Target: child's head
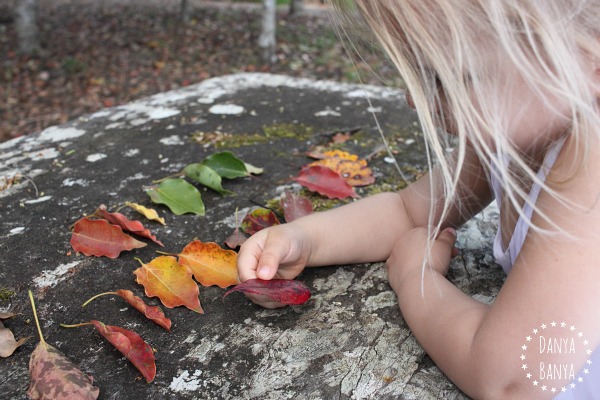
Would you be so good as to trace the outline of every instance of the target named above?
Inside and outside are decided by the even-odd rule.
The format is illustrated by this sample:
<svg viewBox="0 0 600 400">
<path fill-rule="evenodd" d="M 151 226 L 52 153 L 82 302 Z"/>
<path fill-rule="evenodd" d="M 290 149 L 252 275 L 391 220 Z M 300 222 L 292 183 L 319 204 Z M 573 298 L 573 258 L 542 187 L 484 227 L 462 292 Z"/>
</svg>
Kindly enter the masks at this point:
<svg viewBox="0 0 600 400">
<path fill-rule="evenodd" d="M 332 0 L 342 14 L 358 10 L 404 79 L 419 114 L 429 151 L 443 166 L 445 186 L 451 201 L 456 189 L 455 180 L 462 164 L 465 147 L 469 142 L 487 163 L 496 163 L 499 157 L 507 156 L 523 171 L 534 179 L 535 173 L 528 165 L 528 158 L 540 154 L 552 141 L 565 134 L 573 134 L 579 144 L 584 144 L 589 134 L 600 134 L 600 118 L 596 100 L 597 90 L 591 87 L 597 83 L 595 60 L 600 60 L 600 0 L 356 0 L 352 4 L 346 0 Z M 454 169 L 445 160 L 447 143 L 439 133 L 439 127 L 457 137 L 458 160 Z M 525 195 L 518 188 L 516 177 L 507 174 L 502 177 L 506 192 L 515 200 Z"/>
</svg>

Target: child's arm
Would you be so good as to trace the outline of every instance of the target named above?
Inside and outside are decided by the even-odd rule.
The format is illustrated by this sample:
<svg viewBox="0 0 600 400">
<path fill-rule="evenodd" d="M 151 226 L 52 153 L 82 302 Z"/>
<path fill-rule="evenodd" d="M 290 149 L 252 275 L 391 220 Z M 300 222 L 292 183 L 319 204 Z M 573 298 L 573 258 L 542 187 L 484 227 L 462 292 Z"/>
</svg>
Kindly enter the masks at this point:
<svg viewBox="0 0 600 400">
<path fill-rule="evenodd" d="M 238 269 L 241 281 L 254 278 L 270 279 L 274 277 L 292 278 L 299 274 L 305 266 L 335 265 L 386 260 L 390 255 L 395 242 L 406 232 L 417 226 L 428 226 L 431 200 L 429 176 L 426 176 L 398 193 L 385 193 L 369 197 L 335 209 L 306 216 L 292 222 L 261 231 L 252 236 L 241 248 L 238 258 Z M 491 197 L 486 176 L 477 157 L 472 149 L 468 149 L 461 178 L 463 186 L 470 189 L 469 197 L 465 196 L 451 212 L 444 223 L 445 226 L 457 226 L 477 212 L 490 201 Z M 440 198 L 436 200 L 436 219 L 439 220 L 440 209 L 444 199 Z M 434 181 L 439 183 L 439 179 L 434 177 Z M 437 176 L 438 172 L 434 170 L 433 175 Z"/>
<path fill-rule="evenodd" d="M 540 372 L 540 365 L 572 365 L 576 376 L 589 357 L 585 350 L 596 350 L 600 344 L 600 240 L 600 205 L 598 201 L 600 182 L 600 151 L 592 151 L 586 160 L 587 165 L 573 177 L 567 180 L 574 168 L 560 158 L 547 181 L 552 188 L 579 206 L 566 206 L 545 193 L 540 194 L 537 205 L 567 233 L 552 233 L 548 235 L 530 230 L 519 257 L 493 305 L 489 307 L 470 298 L 445 279 L 454 238 L 451 232 L 443 232 L 435 243 L 430 264 L 423 274 L 421 266 L 426 234 L 421 228 L 414 229 L 398 242 L 388 263 L 389 280 L 398 296 L 402 314 L 416 337 L 443 372 L 466 393 L 474 398 L 497 399 L 524 399 L 551 398 L 559 394 L 563 386 L 569 387 L 570 379 L 549 379 Z M 546 342 L 551 337 L 559 339 L 575 338 L 575 352 L 566 354 L 565 345 L 560 355 L 557 350 L 540 349 L 540 337 L 544 334 Z M 546 221 L 534 215 L 533 223 L 542 228 L 553 230 Z M 552 323 L 564 323 L 570 328 L 549 330 Z M 556 170 L 572 170 L 557 176 Z M 598 369 L 600 365 L 590 365 L 589 370 Z M 522 350 L 522 345 L 529 345 L 527 351 Z"/>
</svg>

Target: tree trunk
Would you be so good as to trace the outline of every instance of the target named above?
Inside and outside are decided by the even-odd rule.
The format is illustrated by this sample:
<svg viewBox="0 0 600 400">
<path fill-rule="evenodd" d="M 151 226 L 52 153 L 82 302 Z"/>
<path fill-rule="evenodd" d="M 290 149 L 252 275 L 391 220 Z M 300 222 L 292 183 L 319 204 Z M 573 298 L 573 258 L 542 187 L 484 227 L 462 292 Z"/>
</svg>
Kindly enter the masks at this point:
<svg viewBox="0 0 600 400">
<path fill-rule="evenodd" d="M 304 1 L 302 0 L 290 0 L 290 2 L 289 15 L 293 15 L 297 13 L 300 14 L 304 11 Z"/>
<path fill-rule="evenodd" d="M 37 0 L 18 0 L 16 8 L 16 27 L 18 39 L 18 49 L 20 53 L 30 55 L 40 50 L 36 12 Z"/>
<path fill-rule="evenodd" d="M 263 8 L 262 31 L 258 40 L 258 44 L 262 53 L 263 61 L 269 63 L 275 63 L 276 27 L 276 0 L 263 0 Z"/>
<path fill-rule="evenodd" d="M 181 0 L 181 20 L 183 23 L 187 23 L 190 21 L 191 17 L 192 9 L 191 5 L 190 0 Z"/>
</svg>

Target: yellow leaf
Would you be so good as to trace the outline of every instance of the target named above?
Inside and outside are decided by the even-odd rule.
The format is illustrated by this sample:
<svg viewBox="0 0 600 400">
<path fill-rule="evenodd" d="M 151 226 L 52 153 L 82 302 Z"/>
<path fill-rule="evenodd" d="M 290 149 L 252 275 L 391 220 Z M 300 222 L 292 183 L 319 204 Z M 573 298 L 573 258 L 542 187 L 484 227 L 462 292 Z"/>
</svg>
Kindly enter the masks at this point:
<svg viewBox="0 0 600 400">
<path fill-rule="evenodd" d="M 204 243 L 198 240 L 195 240 L 188 244 L 179 255 L 179 262 L 183 265 L 188 266 L 192 271 L 196 280 L 204 286 L 217 285 L 222 288 L 238 284 L 239 282 L 236 263 L 237 261 L 237 252 L 230 250 L 226 250 L 222 248 L 216 243 L 212 242 Z"/>
<path fill-rule="evenodd" d="M 147 208 L 144 206 L 140 205 L 136 203 L 128 202 L 126 202 L 126 206 L 128 206 L 132 208 L 139 213 L 143 215 L 147 218 L 151 220 L 157 221 L 163 225 L 165 225 L 165 219 L 161 217 L 159 217 L 158 213 L 153 209 Z"/>
</svg>

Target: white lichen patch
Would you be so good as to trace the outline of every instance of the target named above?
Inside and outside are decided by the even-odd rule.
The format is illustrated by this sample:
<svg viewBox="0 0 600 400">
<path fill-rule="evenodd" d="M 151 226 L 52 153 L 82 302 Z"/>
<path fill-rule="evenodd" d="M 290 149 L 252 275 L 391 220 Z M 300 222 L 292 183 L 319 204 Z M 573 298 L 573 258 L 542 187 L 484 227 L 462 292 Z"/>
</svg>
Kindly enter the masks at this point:
<svg viewBox="0 0 600 400">
<path fill-rule="evenodd" d="M 35 199 L 23 201 L 25 202 L 22 203 L 27 204 L 34 204 L 44 202 L 49 200 L 53 197 L 50 195 L 46 195 Z"/>
<path fill-rule="evenodd" d="M 86 156 L 86 160 L 88 162 L 96 162 L 103 159 L 107 157 L 107 155 L 103 153 L 97 153 Z"/>
<path fill-rule="evenodd" d="M 133 157 L 141 153 L 139 149 L 129 149 L 123 154 L 127 157 Z"/>
<path fill-rule="evenodd" d="M 221 342 L 219 336 L 211 339 L 202 338 L 200 343 L 194 348 L 186 354 L 185 358 L 189 359 L 193 359 L 198 362 L 203 363 L 209 363 L 213 356 L 226 346 Z"/>
<path fill-rule="evenodd" d="M 48 128 L 41 132 L 37 139 L 38 141 L 45 142 L 60 142 L 77 138 L 86 134 L 86 130 L 78 129 L 71 127 L 52 126 Z"/>
<path fill-rule="evenodd" d="M 29 158 L 34 161 L 42 160 L 51 159 L 57 158 L 60 154 L 59 151 L 54 148 L 45 148 L 28 154 Z"/>
<path fill-rule="evenodd" d="M 80 261 L 76 261 L 69 263 L 60 265 L 53 270 L 45 270 L 38 276 L 33 278 L 33 283 L 39 288 L 50 288 L 55 286 L 66 279 L 68 278 L 68 273 L 80 263 Z"/>
<path fill-rule="evenodd" d="M 75 185 L 79 185 L 80 186 L 85 187 L 89 186 L 89 182 L 87 180 L 83 179 L 76 179 L 68 178 L 63 180 L 62 185 L 63 186 L 70 187 Z"/>
<path fill-rule="evenodd" d="M 118 107 L 116 112 L 109 117 L 109 120 L 115 122 L 124 119 L 131 121 L 136 121 L 136 124 L 144 123 L 150 120 L 162 119 L 174 116 L 180 114 L 180 110 L 176 109 L 150 105 L 145 102 L 134 102 Z"/>
<path fill-rule="evenodd" d="M 326 117 L 330 116 L 337 117 L 341 117 L 342 114 L 339 112 L 334 110 L 328 109 L 320 111 L 319 111 L 314 114 L 314 116 L 319 117 Z"/>
<path fill-rule="evenodd" d="M 177 135 L 171 135 L 173 136 L 166 137 L 159 140 L 159 142 L 163 144 L 164 145 L 183 145 L 186 143 Z"/>
<path fill-rule="evenodd" d="M 237 115 L 241 114 L 245 111 L 244 107 L 238 105 L 232 104 L 218 104 L 209 108 L 209 113 L 213 114 L 224 115 Z"/>
<path fill-rule="evenodd" d="M 365 299 L 365 312 L 373 312 L 382 308 L 391 307 L 398 307 L 397 297 L 393 291 L 386 291 L 378 294 L 374 296 L 371 296 Z"/>
<path fill-rule="evenodd" d="M 13 235 L 23 233 L 25 229 L 25 227 L 18 227 L 11 229 L 9 232 L 10 235 Z"/>
<path fill-rule="evenodd" d="M 186 370 L 180 371 L 178 377 L 174 377 L 169 387 L 170 390 L 177 393 L 186 392 L 193 392 L 199 389 L 201 385 L 200 377 L 203 371 L 199 370 L 195 370 L 192 375 Z"/>
</svg>

